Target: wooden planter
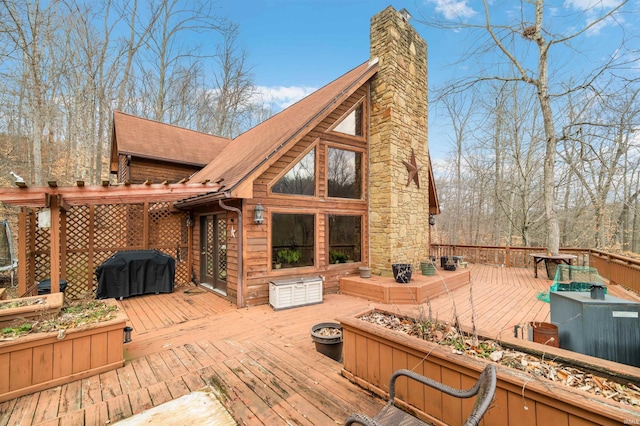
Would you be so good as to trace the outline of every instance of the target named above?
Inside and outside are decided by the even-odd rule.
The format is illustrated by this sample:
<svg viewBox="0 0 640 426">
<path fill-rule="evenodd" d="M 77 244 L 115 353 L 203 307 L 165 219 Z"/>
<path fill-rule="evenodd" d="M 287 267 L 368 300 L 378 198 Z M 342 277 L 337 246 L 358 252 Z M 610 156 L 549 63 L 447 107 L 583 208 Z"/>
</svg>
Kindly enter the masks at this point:
<svg viewBox="0 0 640 426">
<path fill-rule="evenodd" d="M 126 325 L 127 317 L 123 310 L 118 310 L 114 319 L 81 328 L 66 330 L 63 338 L 58 339 L 58 332 L 28 334 L 10 341 L 0 341 L 0 402 L 16 398 L 24 395 L 84 378 L 120 367 L 124 365 L 123 339 L 123 330 Z M 116 303 L 112 299 L 106 303 Z"/>
<path fill-rule="evenodd" d="M 361 314 L 354 317 L 339 318 L 343 331 L 343 375 L 357 384 L 382 396 L 387 395 L 389 378 L 393 371 L 402 368 L 409 369 L 456 388 L 469 388 L 475 383 L 486 362 L 469 356 L 453 354 L 451 349 L 357 319 Z M 495 400 L 484 418 L 484 424 L 497 425 L 615 425 L 638 420 L 638 408 L 627 407 L 619 403 L 543 379 L 538 379 L 519 371 L 499 365 Z M 462 400 L 445 395 L 435 390 L 412 384 L 403 379 L 397 383 L 396 396 L 403 401 L 404 407 L 436 425 L 461 425 L 471 411 L 474 400 Z M 598 361 L 601 370 L 608 366 L 636 374 L 635 383 L 640 375 L 640 369 L 593 358 L 556 348 L 543 348 L 548 357 L 560 356 Z M 518 344 L 535 348 L 534 344 L 514 339 L 506 339 Z"/>
<path fill-rule="evenodd" d="M 36 304 L 12 308 L 0 309 L 0 328 L 7 327 L 14 320 L 20 318 L 24 318 L 28 320 L 40 317 L 49 317 L 58 313 L 62 306 L 64 299 L 64 293 L 54 293 L 45 295 L 27 297 L 14 300 L 27 301 L 31 301 L 41 299 L 45 301 L 45 303 Z M 0 301 L 0 305 L 10 303 L 15 299 Z"/>
</svg>

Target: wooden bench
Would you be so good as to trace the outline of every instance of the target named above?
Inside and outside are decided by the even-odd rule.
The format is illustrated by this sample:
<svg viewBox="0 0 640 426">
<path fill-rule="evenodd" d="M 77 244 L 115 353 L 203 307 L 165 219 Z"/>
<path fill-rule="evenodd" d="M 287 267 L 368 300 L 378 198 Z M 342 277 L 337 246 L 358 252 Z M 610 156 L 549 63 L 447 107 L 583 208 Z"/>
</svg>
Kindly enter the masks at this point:
<svg viewBox="0 0 640 426">
<path fill-rule="evenodd" d="M 477 395 L 476 400 L 470 415 L 463 425 L 468 426 L 477 426 L 489 407 L 494 397 L 496 386 L 496 367 L 492 364 L 488 364 L 483 371 L 475 385 L 468 390 L 458 390 L 409 370 L 401 369 L 393 373 L 390 379 L 389 390 L 389 401 L 374 418 L 361 414 L 352 414 L 345 422 L 345 426 L 356 424 L 368 426 L 414 426 L 430 425 L 394 405 L 395 395 L 395 382 L 398 377 L 405 376 L 452 396 L 460 398 L 469 398 Z"/>
</svg>

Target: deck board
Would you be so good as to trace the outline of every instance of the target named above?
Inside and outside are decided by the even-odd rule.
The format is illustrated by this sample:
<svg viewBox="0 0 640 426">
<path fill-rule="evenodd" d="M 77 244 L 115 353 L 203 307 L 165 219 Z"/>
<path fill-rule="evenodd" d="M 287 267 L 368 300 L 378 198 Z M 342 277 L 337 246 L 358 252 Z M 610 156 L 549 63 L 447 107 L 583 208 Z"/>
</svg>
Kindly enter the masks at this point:
<svg viewBox="0 0 640 426">
<path fill-rule="evenodd" d="M 513 335 L 513 325 L 549 320 L 549 304 L 539 301 L 536 296 L 550 287 L 551 281 L 544 278 L 534 278 L 532 270 L 492 266 L 470 265 L 471 284 L 460 288 L 446 289 L 444 294 L 420 305 L 383 304 L 345 295 L 325 295 L 323 303 L 304 307 L 275 311 L 267 305 L 238 309 L 221 297 L 197 287 L 180 288 L 169 294 L 137 296 L 119 302 L 129 315 L 129 325 L 134 327 L 132 342 L 125 345 L 126 364 L 116 370 L 39 392 L 0 404 L 0 426 L 41 424 L 54 425 L 87 425 L 111 423 L 207 386 L 219 394 L 233 416 L 248 425 L 295 424 L 341 424 L 349 413 L 358 412 L 373 415 L 384 405 L 384 401 L 350 382 L 339 373 L 343 365 L 318 353 L 309 335 L 312 325 L 376 308 L 414 315 L 431 313 L 437 320 L 452 321 L 454 304 L 460 324 L 471 326 L 472 312 L 477 329 L 491 336 Z M 609 294 L 639 301 L 639 297 L 617 286 L 610 286 Z"/>
</svg>

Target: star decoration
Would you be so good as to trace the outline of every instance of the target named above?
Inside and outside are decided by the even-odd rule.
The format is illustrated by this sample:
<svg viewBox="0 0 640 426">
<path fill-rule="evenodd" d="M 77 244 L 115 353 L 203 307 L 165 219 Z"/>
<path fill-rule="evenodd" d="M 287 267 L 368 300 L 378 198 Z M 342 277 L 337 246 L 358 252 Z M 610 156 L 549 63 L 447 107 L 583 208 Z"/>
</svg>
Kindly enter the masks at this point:
<svg viewBox="0 0 640 426">
<path fill-rule="evenodd" d="M 404 161 L 403 162 L 406 167 L 408 172 L 409 172 L 408 177 L 407 185 L 405 186 L 410 186 L 411 180 L 415 182 L 417 187 L 420 188 L 419 177 L 418 173 L 422 168 L 424 166 L 419 166 L 418 167 L 415 156 L 413 148 L 412 151 L 410 162 Z"/>
</svg>

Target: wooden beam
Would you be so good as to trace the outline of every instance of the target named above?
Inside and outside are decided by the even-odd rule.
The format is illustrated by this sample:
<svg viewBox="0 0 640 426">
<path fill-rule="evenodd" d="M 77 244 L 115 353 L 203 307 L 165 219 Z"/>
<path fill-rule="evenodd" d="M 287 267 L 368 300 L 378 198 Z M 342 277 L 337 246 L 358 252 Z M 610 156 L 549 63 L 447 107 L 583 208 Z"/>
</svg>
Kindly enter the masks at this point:
<svg viewBox="0 0 640 426">
<path fill-rule="evenodd" d="M 153 200 L 158 202 L 165 201 L 176 201 L 202 194 L 219 192 L 222 187 L 212 184 L 185 183 L 181 184 L 163 184 L 106 186 L 62 187 L 53 188 L 47 187 L 37 187 L 21 189 L 0 187 L 0 202 L 16 206 L 36 208 L 49 206 L 49 197 L 61 194 L 65 202 L 65 209 L 69 206 L 77 205 L 135 203 Z"/>
</svg>

